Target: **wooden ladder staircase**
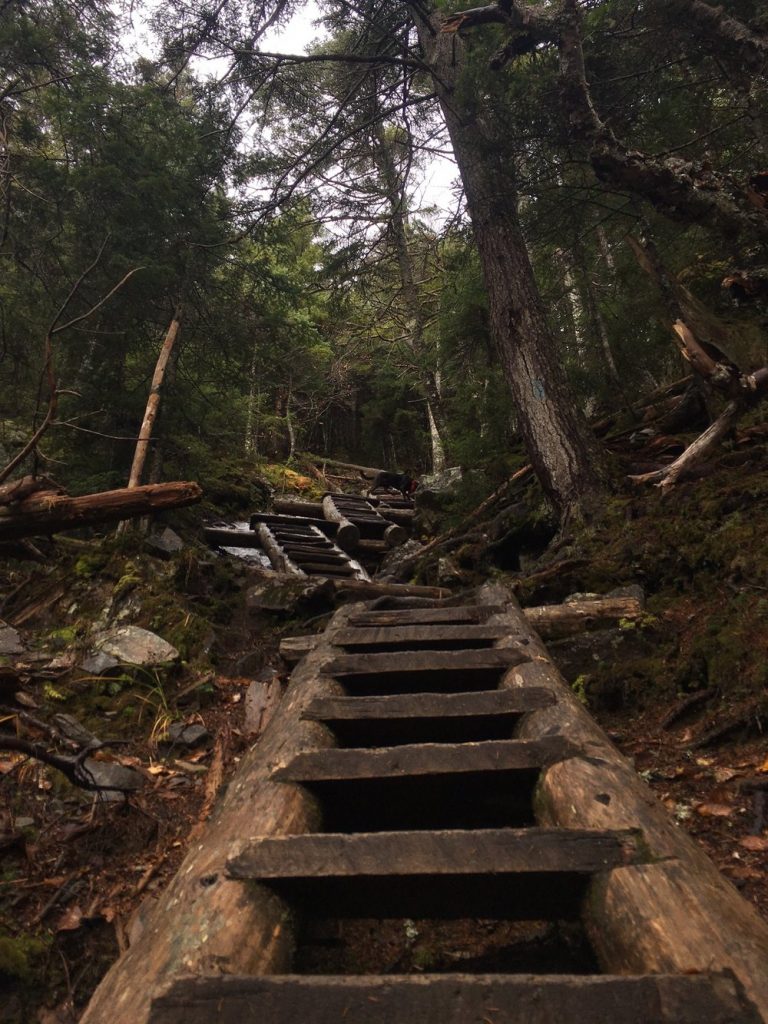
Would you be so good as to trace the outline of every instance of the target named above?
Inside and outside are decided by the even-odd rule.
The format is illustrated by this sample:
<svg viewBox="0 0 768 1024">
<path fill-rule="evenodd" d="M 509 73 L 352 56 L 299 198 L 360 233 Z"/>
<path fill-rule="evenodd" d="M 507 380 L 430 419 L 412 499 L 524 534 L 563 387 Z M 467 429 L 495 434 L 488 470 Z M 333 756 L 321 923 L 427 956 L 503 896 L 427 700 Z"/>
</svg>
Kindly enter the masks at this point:
<svg viewBox="0 0 768 1024">
<path fill-rule="evenodd" d="M 516 606 L 495 601 L 492 587 L 478 605 L 368 610 L 358 604 L 327 640 L 319 675 L 323 685 L 300 706 L 301 721 L 322 728 L 328 747 L 300 750 L 271 769 L 271 782 L 299 788 L 300 798 L 320 806 L 317 828 L 300 834 L 257 834 L 234 849 L 226 867 L 230 878 L 257 884 L 263 899 L 278 907 L 275 928 L 301 918 L 580 922 L 607 973 L 574 973 L 569 962 L 562 973 L 317 974 L 276 972 L 247 976 L 208 976 L 178 979 L 152 1003 L 151 1024 L 294 1024 L 561 1024 L 738 1024 L 760 1021 L 768 982 L 756 976 L 767 945 L 747 906 L 743 921 L 716 946 L 695 906 L 687 906 L 685 885 L 648 907 L 645 922 L 630 921 L 643 884 L 653 903 L 653 872 L 681 862 L 674 826 L 655 808 L 632 821 L 618 808 L 631 771 L 567 690 Z M 695 857 L 692 869 L 717 921 L 723 896 L 714 893 L 712 878 Z M 704 947 L 698 961 L 685 950 L 697 928 Z M 653 801 L 637 779 L 633 806 Z M 660 872 L 661 891 L 673 876 Z"/>
</svg>

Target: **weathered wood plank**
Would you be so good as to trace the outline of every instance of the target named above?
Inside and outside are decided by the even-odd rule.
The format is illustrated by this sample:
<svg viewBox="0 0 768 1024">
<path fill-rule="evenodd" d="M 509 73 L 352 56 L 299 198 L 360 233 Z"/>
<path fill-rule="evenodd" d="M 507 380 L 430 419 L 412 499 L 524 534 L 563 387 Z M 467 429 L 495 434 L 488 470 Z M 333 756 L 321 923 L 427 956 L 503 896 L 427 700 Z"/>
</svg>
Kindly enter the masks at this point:
<svg viewBox="0 0 768 1024">
<path fill-rule="evenodd" d="M 446 744 L 426 743 L 374 749 L 336 749 L 302 752 L 285 765 L 277 768 L 272 776 L 275 781 L 305 783 L 334 780 L 375 779 L 487 772 L 505 772 L 535 769 L 575 755 L 577 749 L 562 737 L 546 737 L 537 741 L 499 740 L 470 743 Z"/>
<path fill-rule="evenodd" d="M 418 694 L 364 697 L 320 697 L 313 700 L 303 714 L 304 718 L 326 722 L 372 718 L 389 719 L 439 718 L 496 715 L 517 715 L 550 705 L 556 699 L 545 687 L 527 689 L 486 691 L 474 693 L 436 694 Z"/>
<path fill-rule="evenodd" d="M 367 611 L 350 617 L 350 626 L 402 626 L 435 624 L 472 623 L 481 622 L 502 610 L 500 606 L 458 606 L 456 607 L 426 608 L 415 608 L 395 610 Z"/>
<path fill-rule="evenodd" d="M 407 644 L 432 642 L 437 646 L 444 642 L 470 641 L 492 641 L 507 636 L 507 625 L 460 624 L 426 624 L 416 625 L 348 628 L 340 632 L 335 639 L 335 645 L 347 647 L 382 645 L 398 646 Z"/>
<path fill-rule="evenodd" d="M 215 977 L 182 979 L 154 1001 L 149 1024 L 260 1024 L 470 1024 L 484 1022 L 496 1024 L 698 1024 L 759 1024 L 759 1015 L 745 1003 L 731 976 L 722 975 L 617 977 L 613 976 L 561 976 L 443 974 L 403 976 L 331 976 Z"/>
<path fill-rule="evenodd" d="M 423 651 L 395 653 L 342 654 L 333 659 L 327 669 L 329 674 L 340 677 L 347 675 L 366 673 L 377 674 L 407 672 L 418 672 L 433 673 L 447 670 L 456 671 L 478 669 L 509 668 L 528 660 L 527 651 L 510 647 L 460 651 Z"/>
<path fill-rule="evenodd" d="M 527 828 L 460 831 L 449 830 L 383 833 L 317 834 L 246 840 L 227 862 L 227 872 L 231 878 L 262 880 L 297 878 L 344 878 L 372 876 L 377 878 L 410 876 L 547 873 L 589 874 L 638 861 L 637 833 L 632 830 L 609 832 L 592 830 Z"/>
</svg>

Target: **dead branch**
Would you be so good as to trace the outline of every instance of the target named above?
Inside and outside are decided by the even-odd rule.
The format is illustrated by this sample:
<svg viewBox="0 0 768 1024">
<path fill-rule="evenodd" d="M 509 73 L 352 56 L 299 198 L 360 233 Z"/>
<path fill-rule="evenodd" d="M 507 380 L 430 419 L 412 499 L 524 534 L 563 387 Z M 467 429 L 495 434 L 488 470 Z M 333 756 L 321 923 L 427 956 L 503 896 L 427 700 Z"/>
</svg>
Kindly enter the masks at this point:
<svg viewBox="0 0 768 1024">
<path fill-rule="evenodd" d="M 48 765 L 58 770 L 75 786 L 90 791 L 110 791 L 127 792 L 135 790 L 136 785 L 101 784 L 96 781 L 91 766 L 96 763 L 87 756 L 93 752 L 93 748 L 87 748 L 75 756 L 63 755 L 51 753 L 44 745 L 12 736 L 0 735 L 0 749 L 18 752 Z"/>
</svg>

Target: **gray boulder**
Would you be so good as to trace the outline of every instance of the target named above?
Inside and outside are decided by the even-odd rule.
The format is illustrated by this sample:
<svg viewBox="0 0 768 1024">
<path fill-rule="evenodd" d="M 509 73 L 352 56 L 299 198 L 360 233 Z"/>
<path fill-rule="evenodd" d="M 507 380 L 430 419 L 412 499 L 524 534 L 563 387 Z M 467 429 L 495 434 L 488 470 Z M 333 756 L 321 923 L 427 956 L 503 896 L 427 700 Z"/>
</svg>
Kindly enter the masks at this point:
<svg viewBox="0 0 768 1024">
<path fill-rule="evenodd" d="M 121 664 L 150 668 L 163 666 L 177 661 L 180 656 L 178 650 L 154 633 L 133 625 L 124 625 L 110 631 L 97 639 L 94 653 L 101 653 L 116 659 Z"/>
</svg>

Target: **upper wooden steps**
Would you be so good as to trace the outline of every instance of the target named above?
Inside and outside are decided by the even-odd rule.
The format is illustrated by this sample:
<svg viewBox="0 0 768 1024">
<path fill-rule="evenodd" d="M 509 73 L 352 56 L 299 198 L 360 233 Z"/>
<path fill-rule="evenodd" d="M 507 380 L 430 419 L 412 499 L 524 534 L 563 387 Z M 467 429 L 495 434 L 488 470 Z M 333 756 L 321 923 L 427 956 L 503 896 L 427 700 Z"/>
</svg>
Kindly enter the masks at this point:
<svg viewBox="0 0 768 1024">
<path fill-rule="evenodd" d="M 760 1016 L 744 1001 L 739 987 L 730 974 L 623 976 L 566 976 L 444 974 L 404 976 L 400 975 L 231 977 L 225 976 L 181 979 L 153 1003 L 149 1024 L 268 1024 L 488 1024 L 741 1024 L 759 1024 Z"/>
</svg>

